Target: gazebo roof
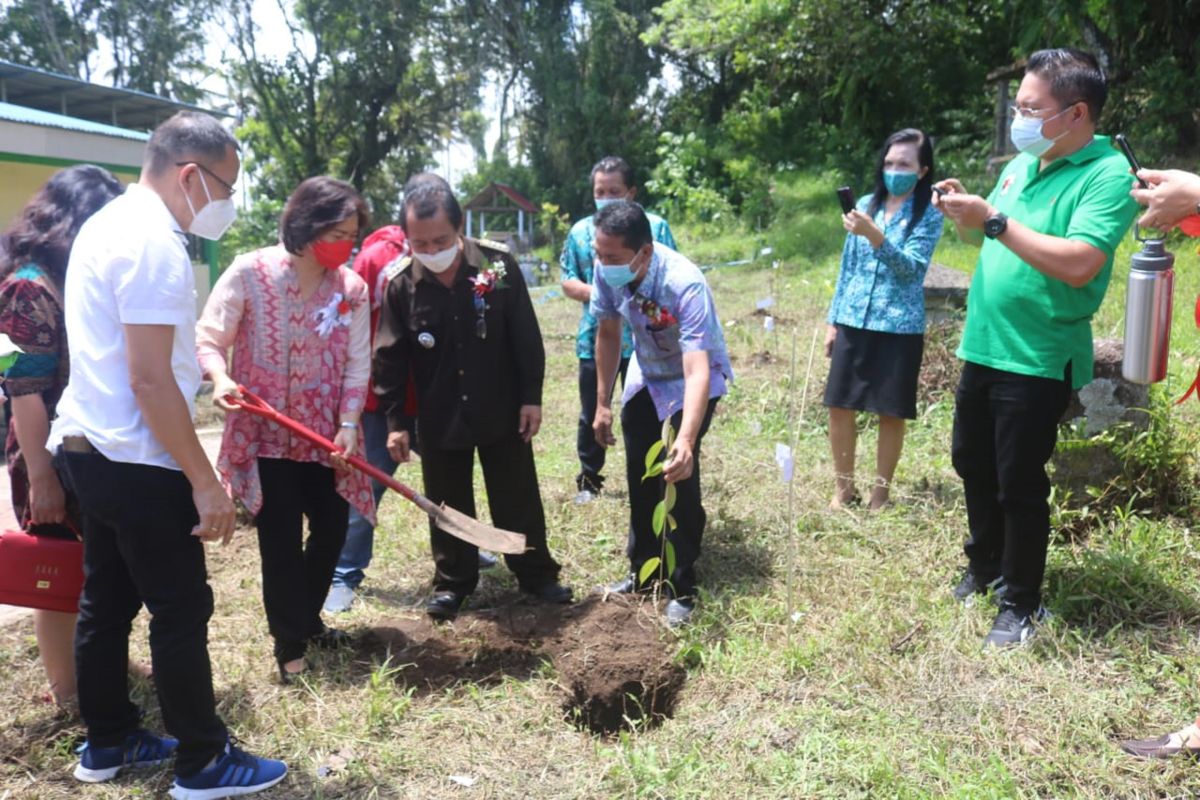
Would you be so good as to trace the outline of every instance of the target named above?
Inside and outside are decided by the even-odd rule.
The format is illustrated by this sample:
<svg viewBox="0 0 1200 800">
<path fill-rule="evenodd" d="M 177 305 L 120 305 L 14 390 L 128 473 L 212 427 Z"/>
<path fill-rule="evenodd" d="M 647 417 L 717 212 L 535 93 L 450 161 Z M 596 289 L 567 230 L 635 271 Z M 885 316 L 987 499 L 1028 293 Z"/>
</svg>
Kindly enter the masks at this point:
<svg viewBox="0 0 1200 800">
<path fill-rule="evenodd" d="M 510 186 L 497 182 L 491 182 L 473 197 L 463 206 L 464 210 L 490 212 L 512 211 L 511 207 L 504 205 L 496 205 L 500 195 L 504 196 L 518 208 L 532 214 L 538 213 L 538 208 L 534 203 Z"/>
</svg>

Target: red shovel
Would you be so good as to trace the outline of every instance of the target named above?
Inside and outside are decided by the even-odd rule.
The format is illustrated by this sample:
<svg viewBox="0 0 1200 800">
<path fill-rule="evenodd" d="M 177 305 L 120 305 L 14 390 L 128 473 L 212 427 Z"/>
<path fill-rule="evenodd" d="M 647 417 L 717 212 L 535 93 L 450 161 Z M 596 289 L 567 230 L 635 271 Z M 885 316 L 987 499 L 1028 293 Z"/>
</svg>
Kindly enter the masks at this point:
<svg viewBox="0 0 1200 800">
<path fill-rule="evenodd" d="M 499 553 L 520 554 L 527 550 L 524 535 L 486 525 L 471 517 L 443 504 L 439 506 L 420 493 L 399 482 L 358 455 L 344 459 L 347 463 L 402 495 L 423 510 L 441 530 L 474 545 Z M 274 422 L 331 454 L 340 454 L 340 449 L 334 443 L 295 420 L 279 412 L 262 399 L 244 387 L 239 387 L 243 399 L 227 394 L 224 399 L 231 405 Z"/>
</svg>

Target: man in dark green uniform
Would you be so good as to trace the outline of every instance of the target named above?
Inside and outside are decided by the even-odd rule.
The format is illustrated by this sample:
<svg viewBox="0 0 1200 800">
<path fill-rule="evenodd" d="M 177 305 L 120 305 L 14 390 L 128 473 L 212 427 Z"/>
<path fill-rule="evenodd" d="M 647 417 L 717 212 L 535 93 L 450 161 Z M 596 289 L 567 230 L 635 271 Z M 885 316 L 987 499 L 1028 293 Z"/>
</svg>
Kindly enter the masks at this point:
<svg viewBox="0 0 1200 800">
<path fill-rule="evenodd" d="M 448 184 L 437 175 L 423 174 L 408 180 L 401 219 L 413 256 L 397 261 L 389 278 L 375 343 L 372 378 L 388 423 L 388 450 L 398 463 L 410 460 L 409 420 L 404 413 L 404 399 L 411 371 L 418 395 L 417 431 L 422 443 L 421 460 L 425 495 L 474 517 L 473 473 L 474 451 L 479 453 L 493 524 L 526 535 L 527 553 L 505 556 L 523 591 L 547 602 L 570 602 L 573 593 L 558 583 L 559 566 L 550 555 L 531 442 L 540 427 L 545 356 L 539 326 L 519 267 L 505 246 L 462 236 L 462 211 Z M 426 612 L 436 618 L 452 618 L 478 583 L 478 549 L 431 525 L 431 545 L 435 564 L 434 593 Z"/>
<path fill-rule="evenodd" d="M 1106 80 L 1093 55 L 1071 49 L 1053 49 L 1032 54 L 1015 100 L 1011 137 L 1020 153 L 1008 164 L 988 199 L 967 193 L 957 180 L 942 181 L 939 207 L 956 225 L 962 239 L 982 247 L 968 296 L 967 320 L 958 356 L 965 361 L 957 393 L 952 449 L 953 463 L 964 484 L 969 530 L 965 550 L 970 564 L 954 595 L 964 601 L 994 588 L 1002 603 L 984 646 L 1006 647 L 1025 643 L 1043 614 L 1041 594 L 1049 536 L 1049 482 L 1044 468 L 1056 445 L 1057 427 L 1073 391 L 1092 380 L 1093 358 L 1091 319 L 1103 299 L 1111 277 L 1114 252 L 1132 222 L 1136 207 L 1128 195 L 1130 178 L 1124 158 L 1094 129 L 1106 98 Z"/>
</svg>

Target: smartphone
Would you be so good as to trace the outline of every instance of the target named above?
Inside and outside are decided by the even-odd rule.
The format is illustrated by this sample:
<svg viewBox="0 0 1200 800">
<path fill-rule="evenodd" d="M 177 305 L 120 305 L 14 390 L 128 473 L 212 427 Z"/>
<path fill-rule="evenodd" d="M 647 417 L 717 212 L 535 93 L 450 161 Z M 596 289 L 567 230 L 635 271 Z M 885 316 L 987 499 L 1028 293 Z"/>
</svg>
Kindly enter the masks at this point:
<svg viewBox="0 0 1200 800">
<path fill-rule="evenodd" d="M 947 194 L 946 190 L 939 187 L 935 185 L 931 187 L 932 191 L 940 197 L 944 196 Z"/>
<path fill-rule="evenodd" d="M 852 190 L 848 185 L 837 188 L 836 192 L 840 202 L 843 214 L 849 214 L 855 207 L 855 198 Z"/>
<path fill-rule="evenodd" d="M 1128 162 L 1135 172 L 1139 172 L 1142 168 L 1136 157 L 1132 148 L 1124 134 L 1116 134 L 1114 139 L 1122 151 Z M 1148 184 L 1143 180 L 1138 178 L 1139 185 L 1143 188 L 1149 188 Z"/>
</svg>

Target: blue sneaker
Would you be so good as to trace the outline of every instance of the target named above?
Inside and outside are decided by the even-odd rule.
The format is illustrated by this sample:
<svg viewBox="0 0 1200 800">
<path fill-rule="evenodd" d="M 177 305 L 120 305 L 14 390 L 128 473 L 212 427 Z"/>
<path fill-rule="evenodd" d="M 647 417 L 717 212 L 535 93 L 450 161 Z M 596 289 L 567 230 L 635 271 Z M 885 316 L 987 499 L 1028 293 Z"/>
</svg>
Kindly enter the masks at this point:
<svg viewBox="0 0 1200 800">
<path fill-rule="evenodd" d="M 146 730 L 139 729 L 127 737 L 122 745 L 105 748 L 97 748 L 86 743 L 79 748 L 80 760 L 74 771 L 74 777 L 82 782 L 97 783 L 113 779 L 126 767 L 142 768 L 159 765 L 171 757 L 178 745 L 178 741 L 168 737 L 158 737 Z"/>
<path fill-rule="evenodd" d="M 175 800 L 213 800 L 256 793 L 278 784 L 287 774 L 287 766 L 281 761 L 255 757 L 228 743 L 224 752 L 213 765 L 187 778 L 177 776 L 168 794 Z"/>
</svg>

